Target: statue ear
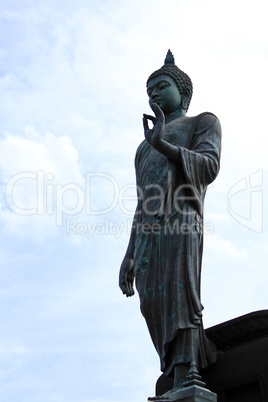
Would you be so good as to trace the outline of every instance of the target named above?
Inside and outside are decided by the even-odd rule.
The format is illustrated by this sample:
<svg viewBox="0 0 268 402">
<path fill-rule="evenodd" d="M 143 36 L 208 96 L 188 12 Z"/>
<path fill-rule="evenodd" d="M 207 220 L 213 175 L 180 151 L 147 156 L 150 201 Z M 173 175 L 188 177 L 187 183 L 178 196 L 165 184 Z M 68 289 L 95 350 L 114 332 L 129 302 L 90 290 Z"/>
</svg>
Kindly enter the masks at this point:
<svg viewBox="0 0 268 402">
<path fill-rule="evenodd" d="M 189 89 L 185 89 L 182 97 L 182 106 L 184 110 L 187 110 L 188 106 L 188 102 L 190 94 L 190 93 Z"/>
</svg>

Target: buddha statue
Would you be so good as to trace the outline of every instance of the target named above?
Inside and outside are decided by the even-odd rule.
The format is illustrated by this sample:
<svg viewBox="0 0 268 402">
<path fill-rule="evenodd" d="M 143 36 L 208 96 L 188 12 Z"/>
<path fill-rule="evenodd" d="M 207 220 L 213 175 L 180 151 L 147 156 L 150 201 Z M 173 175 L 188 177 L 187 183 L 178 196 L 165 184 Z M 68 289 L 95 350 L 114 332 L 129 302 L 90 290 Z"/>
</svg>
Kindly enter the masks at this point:
<svg viewBox="0 0 268 402">
<path fill-rule="evenodd" d="M 195 364 L 200 370 L 216 362 L 216 348 L 206 337 L 202 322 L 202 306 L 200 298 L 200 282 L 203 245 L 203 209 L 205 196 L 208 185 L 214 181 L 219 171 L 221 147 L 221 128 L 219 120 L 214 114 L 207 112 L 192 117 L 186 115 L 192 95 L 193 88 L 191 79 L 175 65 L 174 57 L 169 49 L 164 65 L 148 77 L 147 90 L 150 106 L 154 115 L 143 114 L 143 122 L 145 139 L 139 146 L 136 153 L 135 162 L 138 203 L 134 217 L 130 239 L 120 270 L 119 285 L 126 297 L 134 296 L 134 281 L 140 300 L 140 307 L 147 324 L 152 341 L 159 356 L 161 368 L 164 374 L 174 378 L 174 388 L 163 395 L 151 397 L 147 400 L 175 400 L 176 392 L 182 388 L 191 364 Z"/>
</svg>

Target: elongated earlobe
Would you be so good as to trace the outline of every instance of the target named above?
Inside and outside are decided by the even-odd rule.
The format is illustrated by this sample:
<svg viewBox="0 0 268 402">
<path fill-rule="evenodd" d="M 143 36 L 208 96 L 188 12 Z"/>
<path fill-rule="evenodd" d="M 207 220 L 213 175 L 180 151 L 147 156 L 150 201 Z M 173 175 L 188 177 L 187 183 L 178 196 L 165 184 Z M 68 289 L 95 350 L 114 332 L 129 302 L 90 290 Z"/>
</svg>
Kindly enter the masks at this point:
<svg viewBox="0 0 268 402">
<path fill-rule="evenodd" d="M 188 99 L 187 100 L 184 96 L 182 99 L 182 108 L 187 111 Z"/>
<path fill-rule="evenodd" d="M 190 93 L 189 89 L 185 89 L 182 97 L 182 108 L 187 111 L 188 109 L 188 104 Z"/>
</svg>

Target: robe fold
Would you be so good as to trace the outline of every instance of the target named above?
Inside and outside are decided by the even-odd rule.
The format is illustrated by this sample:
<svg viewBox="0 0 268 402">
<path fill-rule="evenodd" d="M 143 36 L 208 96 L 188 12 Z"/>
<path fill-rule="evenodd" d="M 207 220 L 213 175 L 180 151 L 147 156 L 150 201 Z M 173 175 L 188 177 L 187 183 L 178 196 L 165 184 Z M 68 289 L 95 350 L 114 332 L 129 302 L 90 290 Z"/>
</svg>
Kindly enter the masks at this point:
<svg viewBox="0 0 268 402">
<path fill-rule="evenodd" d="M 161 370 L 167 375 L 172 375 L 175 364 L 196 362 L 199 368 L 203 368 L 217 360 L 214 346 L 206 338 L 202 323 L 202 313 L 203 307 L 200 300 L 200 280 L 203 243 L 203 205 L 207 186 L 218 176 L 221 146 L 221 128 L 218 118 L 210 113 L 203 113 L 195 117 L 183 117 L 176 119 L 165 125 L 164 140 L 178 147 L 178 161 L 170 161 L 144 141 L 138 147 L 135 160 L 138 202 L 133 224 L 135 237 L 134 260 L 134 270 L 136 287 L 139 294 L 141 311 L 146 321 L 152 340 L 160 358 Z"/>
</svg>

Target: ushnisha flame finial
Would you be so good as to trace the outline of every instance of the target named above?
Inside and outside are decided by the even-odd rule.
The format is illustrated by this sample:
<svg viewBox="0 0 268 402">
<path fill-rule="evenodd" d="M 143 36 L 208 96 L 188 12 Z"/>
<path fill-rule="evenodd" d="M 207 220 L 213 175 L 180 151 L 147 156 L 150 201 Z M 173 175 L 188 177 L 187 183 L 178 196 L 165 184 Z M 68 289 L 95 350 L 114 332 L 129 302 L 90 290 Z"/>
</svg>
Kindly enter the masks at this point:
<svg viewBox="0 0 268 402">
<path fill-rule="evenodd" d="M 164 63 L 165 64 L 175 64 L 175 60 L 173 55 L 171 51 L 169 50 L 171 49 L 169 49 L 166 56 Z"/>
</svg>

